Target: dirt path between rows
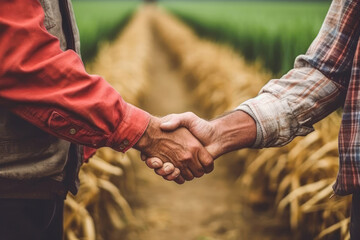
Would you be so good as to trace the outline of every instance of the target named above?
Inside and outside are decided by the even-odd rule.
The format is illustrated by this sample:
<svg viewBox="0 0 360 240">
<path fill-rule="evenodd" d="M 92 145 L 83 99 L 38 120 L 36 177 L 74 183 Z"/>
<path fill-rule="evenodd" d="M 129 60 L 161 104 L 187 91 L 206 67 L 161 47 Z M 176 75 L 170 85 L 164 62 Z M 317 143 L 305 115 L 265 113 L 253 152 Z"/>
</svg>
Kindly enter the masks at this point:
<svg viewBox="0 0 360 240">
<path fill-rule="evenodd" d="M 139 220 L 140 228 L 136 231 L 130 233 L 127 239 L 132 240 L 212 240 L 219 239 L 223 240 L 254 239 L 268 240 L 275 239 L 289 239 L 278 224 L 268 217 L 258 217 L 250 210 L 239 203 L 239 196 L 234 196 L 234 185 L 227 176 L 227 170 L 220 163 L 225 160 L 218 159 L 213 173 L 180 186 L 164 180 L 145 167 L 143 163 L 139 161 L 135 162 L 137 184 L 136 201 L 132 202 L 135 216 Z M 141 107 L 153 114 L 161 116 L 176 112 L 193 111 L 197 112 L 192 105 L 190 96 L 187 92 L 187 88 L 177 67 L 171 60 L 164 49 L 157 42 L 153 40 L 152 60 L 149 70 L 151 81 Z"/>
</svg>

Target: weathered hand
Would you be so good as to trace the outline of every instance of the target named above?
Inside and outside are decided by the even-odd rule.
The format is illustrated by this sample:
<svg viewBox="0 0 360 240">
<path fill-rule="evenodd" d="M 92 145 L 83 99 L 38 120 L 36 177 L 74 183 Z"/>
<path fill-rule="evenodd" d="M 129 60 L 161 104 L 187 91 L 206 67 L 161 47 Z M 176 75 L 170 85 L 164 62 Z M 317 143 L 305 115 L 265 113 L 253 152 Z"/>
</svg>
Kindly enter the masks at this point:
<svg viewBox="0 0 360 240">
<path fill-rule="evenodd" d="M 205 147 L 215 160 L 219 156 L 231 151 L 251 146 L 255 140 L 256 136 L 256 123 L 249 115 L 241 111 L 234 111 L 212 121 L 207 121 L 198 117 L 195 114 L 190 112 L 181 114 L 172 114 L 165 117 L 162 120 L 161 128 L 166 131 L 172 131 L 180 127 L 186 127 Z M 173 179 L 174 175 L 167 175 L 163 168 L 152 164 L 160 160 L 154 158 L 145 159 L 147 165 L 151 168 L 157 169 L 157 173 L 166 179 L 171 180 Z"/>
<path fill-rule="evenodd" d="M 253 118 L 243 111 L 233 111 L 211 121 L 207 121 L 198 117 L 193 113 L 189 112 L 181 114 L 172 114 L 164 117 L 160 126 L 163 131 L 172 131 L 179 127 L 185 127 L 203 144 L 214 159 L 228 152 L 251 146 L 254 142 L 256 138 L 256 124 Z"/>
<path fill-rule="evenodd" d="M 188 112 L 189 113 L 177 114 L 173 114 L 166 116 L 161 119 L 162 124 L 160 125 L 163 130 L 168 131 L 173 131 L 181 127 L 186 127 L 203 145 L 207 147 L 208 152 L 214 157 L 216 153 L 215 152 L 216 146 L 211 144 L 216 142 L 213 139 L 217 134 L 216 130 L 212 123 L 197 117 L 194 113 Z M 144 155 L 142 155 L 142 158 L 146 163 L 148 167 L 154 169 L 157 174 L 164 177 L 164 179 L 169 180 L 169 181 L 174 180 L 178 183 L 181 183 L 181 179 L 177 177 L 178 170 L 174 166 L 166 165 L 163 166 L 161 160 L 157 158 L 148 158 Z M 165 167 L 167 168 L 165 171 Z"/>
<path fill-rule="evenodd" d="M 216 122 L 207 121 L 199 117 L 195 114 L 191 112 L 179 114 L 171 114 L 162 118 L 162 123 L 160 126 L 162 130 L 167 131 L 173 131 L 180 127 L 185 127 L 205 146 L 207 150 L 212 156 L 214 158 L 218 157 L 218 150 L 220 146 L 217 146 L 218 142 L 216 141 L 219 137 L 219 132 L 214 123 Z"/>
<path fill-rule="evenodd" d="M 181 177 L 177 179 L 179 183 L 182 177 L 187 180 L 191 180 L 195 177 L 200 177 L 205 173 L 211 172 L 213 168 L 213 160 L 211 156 L 197 139 L 185 128 L 180 128 L 171 132 L 165 132 L 160 129 L 161 120 L 152 116 L 148 127 L 144 134 L 133 148 L 140 150 L 144 155 L 161 159 L 162 162 L 169 162 L 171 163 L 180 170 Z M 156 171 L 160 174 L 165 174 L 165 173 L 163 168 Z M 167 163 L 163 167 L 169 166 Z M 171 174 L 176 175 L 176 172 Z"/>
</svg>

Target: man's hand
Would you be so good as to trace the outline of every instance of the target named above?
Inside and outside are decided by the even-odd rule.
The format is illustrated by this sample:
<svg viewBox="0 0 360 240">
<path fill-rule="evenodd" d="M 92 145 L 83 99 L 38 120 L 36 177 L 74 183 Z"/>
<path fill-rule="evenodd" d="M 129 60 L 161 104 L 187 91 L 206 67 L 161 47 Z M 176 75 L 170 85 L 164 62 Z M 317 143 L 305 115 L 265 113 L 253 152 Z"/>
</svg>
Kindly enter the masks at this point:
<svg viewBox="0 0 360 240">
<path fill-rule="evenodd" d="M 148 127 L 144 134 L 137 143 L 134 148 L 140 151 L 144 155 L 161 159 L 162 162 L 168 162 L 173 164 L 163 164 L 161 169 L 156 170 L 159 175 L 167 175 L 167 179 L 172 180 L 177 175 L 179 170 L 181 175 L 175 179 L 179 183 L 181 183 L 185 180 L 191 180 L 195 177 L 200 177 L 206 173 L 213 171 L 213 159 L 211 156 L 197 139 L 185 128 L 180 128 L 170 132 L 165 132 L 160 129 L 160 119 L 152 116 Z M 168 174 L 172 168 L 174 171 Z M 158 166 L 162 164 L 157 161 Z"/>
<path fill-rule="evenodd" d="M 185 127 L 205 146 L 207 150 L 212 156 L 215 159 L 228 152 L 251 146 L 254 142 L 256 138 L 256 123 L 249 115 L 241 111 L 233 111 L 211 121 L 207 121 L 198 117 L 193 113 L 189 112 L 181 114 L 172 114 L 167 116 L 162 119 L 162 124 L 159 126 L 165 131 L 172 131 L 180 127 Z"/>
<path fill-rule="evenodd" d="M 185 127 L 203 144 L 214 159 L 228 152 L 247 147 L 250 147 L 254 142 L 256 138 L 256 124 L 252 117 L 241 111 L 233 111 L 223 116 L 210 121 L 205 120 L 200 118 L 193 113 L 190 112 L 181 114 L 172 114 L 167 116 L 162 119 L 162 124 L 159 126 L 165 131 L 172 131 L 180 127 Z M 167 175 L 167 173 L 163 167 L 156 167 L 159 165 L 153 164 L 159 161 L 159 159 L 153 158 L 145 159 L 146 163 L 150 168 L 154 168 L 158 174 L 169 180 L 172 180 L 173 175 Z"/>
<path fill-rule="evenodd" d="M 179 114 L 171 114 L 166 116 L 161 119 L 162 123 L 160 126 L 162 130 L 167 131 L 173 131 L 180 127 L 185 127 L 203 144 L 214 159 L 219 155 L 218 151 L 220 146 L 217 146 L 218 142 L 217 142 L 220 133 L 220 129 L 216 129 L 215 122 L 210 122 L 198 117 L 197 115 L 191 112 Z"/>
</svg>

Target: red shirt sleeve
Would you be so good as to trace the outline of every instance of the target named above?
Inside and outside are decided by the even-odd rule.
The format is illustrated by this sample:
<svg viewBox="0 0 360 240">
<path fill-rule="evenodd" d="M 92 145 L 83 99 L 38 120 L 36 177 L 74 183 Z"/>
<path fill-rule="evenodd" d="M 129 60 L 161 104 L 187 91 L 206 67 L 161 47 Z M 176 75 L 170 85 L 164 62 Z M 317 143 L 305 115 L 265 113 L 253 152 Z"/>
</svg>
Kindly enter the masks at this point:
<svg viewBox="0 0 360 240">
<path fill-rule="evenodd" d="M 125 102 L 117 92 L 101 77 L 87 74 L 79 57 L 73 50 L 61 51 L 58 39 L 47 32 L 43 24 L 44 20 L 44 12 L 38 0 L 6 0 L 1 2 L 0 13 L 0 105 L 8 109 L 45 131 L 60 138 L 90 147 L 97 148 L 104 146 L 112 147 L 116 150 L 124 152 L 133 146 L 143 134 L 149 122 L 149 114 Z"/>
</svg>

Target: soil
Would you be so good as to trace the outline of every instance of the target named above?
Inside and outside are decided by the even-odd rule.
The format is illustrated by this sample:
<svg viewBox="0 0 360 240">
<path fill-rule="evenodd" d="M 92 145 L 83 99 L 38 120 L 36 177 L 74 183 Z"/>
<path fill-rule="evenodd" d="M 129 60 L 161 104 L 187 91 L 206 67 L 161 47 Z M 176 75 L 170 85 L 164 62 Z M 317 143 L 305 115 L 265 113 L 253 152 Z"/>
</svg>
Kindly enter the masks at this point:
<svg viewBox="0 0 360 240">
<path fill-rule="evenodd" d="M 148 168 L 140 161 L 135 162 L 135 168 L 137 183 L 136 199 L 131 202 L 139 227 L 128 235 L 127 240 L 213 240 L 217 239 L 226 240 L 248 239 L 255 240 L 273 240 L 292 239 L 287 228 L 271 214 L 262 211 L 258 212 L 243 203 L 242 197 L 235 193 L 241 192 L 234 183 L 233 178 L 229 176 L 229 169 L 225 159 L 217 159 L 214 172 L 203 177 L 181 185 L 165 181 Z M 162 116 L 176 112 L 192 111 L 199 113 L 193 106 L 187 87 L 178 69 L 166 52 L 155 40 L 154 42 L 151 65 L 149 70 L 152 81 L 143 100 L 142 108 L 155 115 Z"/>
</svg>

